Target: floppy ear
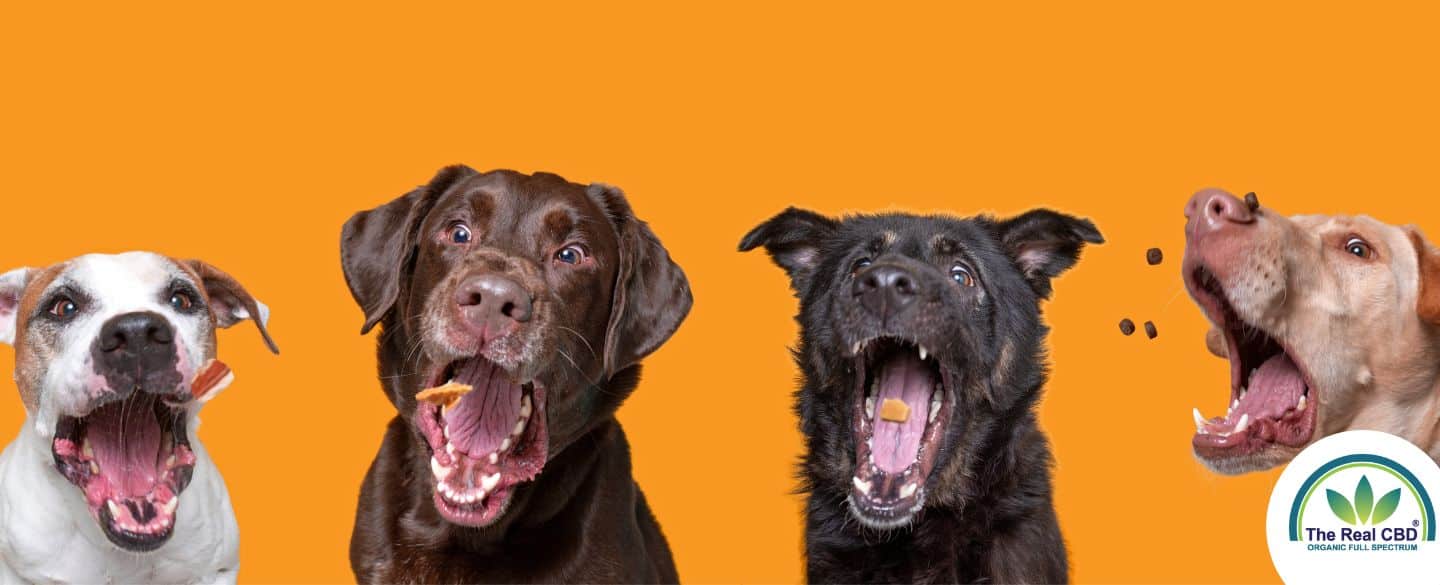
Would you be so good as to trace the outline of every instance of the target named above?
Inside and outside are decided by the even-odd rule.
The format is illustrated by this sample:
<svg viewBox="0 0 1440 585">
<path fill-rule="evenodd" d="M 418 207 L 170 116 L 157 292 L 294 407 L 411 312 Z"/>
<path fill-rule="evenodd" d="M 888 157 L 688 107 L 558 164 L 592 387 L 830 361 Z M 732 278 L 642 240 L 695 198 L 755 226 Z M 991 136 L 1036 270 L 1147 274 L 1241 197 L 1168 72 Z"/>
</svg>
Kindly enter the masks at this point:
<svg viewBox="0 0 1440 585">
<path fill-rule="evenodd" d="M 1036 209 L 997 223 L 996 233 L 1010 258 L 1020 269 L 1031 286 L 1041 298 L 1048 298 L 1052 290 L 1050 280 L 1075 264 L 1085 243 L 1100 244 L 1105 240 L 1092 222 L 1046 209 Z"/>
<path fill-rule="evenodd" d="M 742 240 L 739 246 L 740 252 L 748 251 L 763 245 L 775 263 L 785 270 L 791 279 L 792 289 L 798 294 L 805 288 L 820 260 L 820 247 L 823 240 L 835 231 L 839 222 L 811 211 L 790 207 L 750 231 Z"/>
<path fill-rule="evenodd" d="M 398 298 L 402 271 L 410 262 L 416 247 L 418 230 L 423 219 L 440 195 L 456 182 L 479 173 L 463 164 L 442 168 L 428 184 L 375 209 L 357 213 L 348 220 L 342 229 L 341 248 L 342 269 L 353 298 L 366 314 L 361 334 L 368 333 L 389 313 Z"/>
<path fill-rule="evenodd" d="M 1418 280 L 1417 313 L 1422 320 L 1431 324 L 1440 325 L 1440 252 L 1428 244 L 1418 229 L 1412 226 L 1406 228 L 1417 254 Z"/>
<path fill-rule="evenodd" d="M 273 353 L 278 354 L 279 350 L 268 331 L 269 308 L 257 300 L 232 276 L 203 261 L 191 259 L 182 262 L 196 273 L 208 299 L 209 309 L 214 316 L 217 327 L 228 328 L 249 319 L 255 323 L 266 344 Z"/>
<path fill-rule="evenodd" d="M 18 314 L 20 299 L 32 273 L 31 269 L 22 267 L 0 275 L 0 342 L 13 345 L 17 331 Z"/>
<path fill-rule="evenodd" d="M 596 183 L 587 189 L 587 194 L 605 210 L 616 229 L 619 246 L 619 260 L 604 350 L 604 365 L 608 375 L 613 375 L 638 362 L 651 353 L 672 336 L 687 315 L 693 303 L 692 293 L 683 270 L 675 263 L 647 225 L 635 217 L 625 197 L 618 188 Z"/>
</svg>

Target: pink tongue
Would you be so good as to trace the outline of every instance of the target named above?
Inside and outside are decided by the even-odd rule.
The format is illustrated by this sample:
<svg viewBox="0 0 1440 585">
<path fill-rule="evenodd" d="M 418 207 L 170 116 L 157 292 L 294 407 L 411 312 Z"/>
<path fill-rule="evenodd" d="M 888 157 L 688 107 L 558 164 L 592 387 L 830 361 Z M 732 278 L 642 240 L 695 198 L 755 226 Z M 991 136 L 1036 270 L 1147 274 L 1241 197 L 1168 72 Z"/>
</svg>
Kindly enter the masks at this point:
<svg viewBox="0 0 1440 585">
<path fill-rule="evenodd" d="M 902 472 L 916 462 L 927 421 L 930 396 L 937 382 L 931 369 L 914 354 L 904 353 L 889 360 L 883 366 L 878 378 L 878 387 L 874 397 L 875 401 L 872 452 L 874 463 L 885 473 Z M 909 408 L 909 417 L 903 422 L 894 422 L 882 419 L 883 405 L 886 399 L 902 400 Z"/>
<path fill-rule="evenodd" d="M 124 497 L 139 497 L 150 493 L 157 484 L 162 431 L 149 403 L 132 399 L 122 402 L 113 402 L 95 410 L 88 418 L 85 432 L 101 472 L 112 488 Z"/>
<path fill-rule="evenodd" d="M 499 450 L 502 443 L 512 432 L 519 417 L 521 406 L 522 388 L 509 380 L 504 371 L 495 365 L 479 358 L 466 363 L 456 374 L 455 381 L 473 385 L 473 390 L 461 398 L 459 402 L 444 415 L 447 435 L 458 450 L 472 457 L 481 457 Z"/>
<path fill-rule="evenodd" d="M 1248 414 L 1252 422 L 1260 417 L 1277 418 L 1296 405 L 1304 391 L 1305 385 L 1303 378 L 1297 366 L 1287 354 L 1282 353 L 1271 358 L 1259 367 L 1249 380 L 1248 391 L 1227 420 L 1238 422 L 1242 414 Z"/>
</svg>

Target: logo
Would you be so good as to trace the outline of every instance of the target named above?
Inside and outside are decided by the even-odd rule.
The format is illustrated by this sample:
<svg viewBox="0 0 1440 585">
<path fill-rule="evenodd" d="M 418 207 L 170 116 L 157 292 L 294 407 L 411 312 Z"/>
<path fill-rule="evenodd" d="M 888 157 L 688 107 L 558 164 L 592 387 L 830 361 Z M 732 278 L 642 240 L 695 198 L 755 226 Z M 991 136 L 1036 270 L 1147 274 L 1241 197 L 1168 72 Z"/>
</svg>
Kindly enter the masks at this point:
<svg viewBox="0 0 1440 585">
<path fill-rule="evenodd" d="M 1267 520 L 1270 554 L 1280 575 L 1288 583 L 1380 581 L 1387 582 L 1425 581 L 1440 573 L 1440 544 L 1436 543 L 1436 513 L 1431 494 L 1440 487 L 1440 468 L 1427 454 L 1403 439 L 1377 431 L 1351 431 L 1322 439 L 1298 455 L 1283 472 L 1272 493 Z"/>
</svg>

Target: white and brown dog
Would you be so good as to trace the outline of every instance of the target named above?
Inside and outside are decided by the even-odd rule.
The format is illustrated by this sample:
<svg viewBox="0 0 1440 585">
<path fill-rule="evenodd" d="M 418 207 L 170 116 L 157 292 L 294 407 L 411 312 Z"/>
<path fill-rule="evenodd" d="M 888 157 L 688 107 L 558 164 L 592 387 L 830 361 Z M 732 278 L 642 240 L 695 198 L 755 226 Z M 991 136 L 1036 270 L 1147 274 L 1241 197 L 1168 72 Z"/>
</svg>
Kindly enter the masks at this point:
<svg viewBox="0 0 1440 585">
<path fill-rule="evenodd" d="M 1240 474 L 1286 463 L 1311 442 L 1338 432 L 1357 429 L 1379 430 L 1405 438 L 1440 460 L 1440 253 L 1413 227 L 1395 227 L 1364 216 L 1283 216 L 1261 207 L 1252 195 L 1243 200 L 1220 190 L 1205 190 L 1193 195 L 1187 206 L 1187 244 L 1182 271 L 1190 293 L 1215 326 L 1206 337 L 1211 352 L 1229 360 L 1231 380 L 1225 417 L 1206 417 L 1196 408 L 1193 452 L 1206 466 L 1222 474 Z"/>
<path fill-rule="evenodd" d="M 0 275 L 0 340 L 12 344 L 16 352 L 15 379 L 28 416 L 17 437 L 0 455 L 0 582 L 94 583 L 111 582 L 234 582 L 238 564 L 238 530 L 225 484 L 195 435 L 200 404 L 214 394 L 191 395 L 196 373 L 216 356 L 216 329 L 253 319 L 271 350 L 277 351 L 266 330 L 267 310 L 230 276 L 201 261 L 177 261 L 154 253 L 136 252 L 111 256 L 90 254 L 43 269 L 22 268 Z"/>
</svg>

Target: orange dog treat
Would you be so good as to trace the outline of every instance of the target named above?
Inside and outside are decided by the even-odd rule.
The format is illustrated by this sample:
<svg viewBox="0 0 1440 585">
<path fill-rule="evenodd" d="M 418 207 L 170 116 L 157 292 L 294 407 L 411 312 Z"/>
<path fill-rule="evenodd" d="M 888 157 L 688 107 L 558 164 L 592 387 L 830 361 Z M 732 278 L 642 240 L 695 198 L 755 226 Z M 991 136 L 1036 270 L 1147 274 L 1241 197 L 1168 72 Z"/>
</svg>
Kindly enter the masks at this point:
<svg viewBox="0 0 1440 585">
<path fill-rule="evenodd" d="M 214 394 L 228 386 L 233 380 L 233 373 L 227 365 L 217 360 L 212 359 L 204 364 L 197 372 L 191 386 L 192 397 L 203 402 L 208 401 Z"/>
<path fill-rule="evenodd" d="M 880 415 L 883 420 L 900 423 L 906 422 L 909 418 L 910 410 L 909 406 L 901 400 L 895 399 L 885 399 L 881 406 Z"/>
<path fill-rule="evenodd" d="M 429 402 L 447 408 L 451 407 L 463 396 L 473 390 L 472 386 L 455 382 L 451 382 L 444 385 L 419 392 L 415 396 L 418 401 Z"/>
</svg>

